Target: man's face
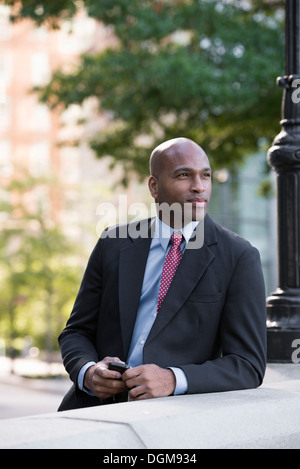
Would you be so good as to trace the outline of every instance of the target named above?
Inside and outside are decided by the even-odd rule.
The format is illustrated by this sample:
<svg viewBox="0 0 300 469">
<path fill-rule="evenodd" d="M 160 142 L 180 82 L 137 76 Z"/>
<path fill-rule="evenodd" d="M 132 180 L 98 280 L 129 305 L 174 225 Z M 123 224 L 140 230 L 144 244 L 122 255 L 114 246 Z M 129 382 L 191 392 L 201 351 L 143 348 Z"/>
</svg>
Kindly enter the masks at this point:
<svg viewBox="0 0 300 469">
<path fill-rule="evenodd" d="M 169 206 L 175 203 L 179 206 L 182 214 L 181 221 L 181 226 L 193 220 L 202 220 L 206 213 L 211 194 L 211 168 L 207 157 L 204 151 L 197 145 L 192 142 L 186 142 L 179 145 L 173 145 L 161 154 L 159 158 L 159 165 L 156 166 L 158 174 L 153 174 L 149 180 L 149 185 L 150 193 L 158 204 L 167 203 Z M 160 219 L 164 218 L 160 215 Z M 172 225 L 172 219 L 170 224 Z"/>
</svg>

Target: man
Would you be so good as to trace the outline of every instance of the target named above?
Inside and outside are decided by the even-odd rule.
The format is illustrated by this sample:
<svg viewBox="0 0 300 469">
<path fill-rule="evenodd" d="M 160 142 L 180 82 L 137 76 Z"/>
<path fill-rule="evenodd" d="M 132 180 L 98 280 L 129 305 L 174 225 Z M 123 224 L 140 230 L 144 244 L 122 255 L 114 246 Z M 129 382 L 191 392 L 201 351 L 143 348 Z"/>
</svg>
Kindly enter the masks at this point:
<svg viewBox="0 0 300 469">
<path fill-rule="evenodd" d="M 211 193 L 211 168 L 205 151 L 190 139 L 176 138 L 159 145 L 152 153 L 150 160 L 149 190 L 157 206 L 157 218 L 127 225 L 105 231 L 99 240 L 90 258 L 73 310 L 59 341 L 65 366 L 74 384 L 60 406 L 59 410 L 130 400 L 137 400 L 176 394 L 226 391 L 258 387 L 263 380 L 266 359 L 265 292 L 259 254 L 247 241 L 214 223 L 206 213 Z M 107 367 L 110 361 L 125 361 L 131 368 L 122 374 Z M 169 245 L 169 237 L 175 231 L 172 240 L 179 236 L 176 248 Z M 166 270 L 173 270 L 174 277 L 167 279 Z M 173 212 L 164 210 L 166 206 L 175 207 Z"/>
</svg>

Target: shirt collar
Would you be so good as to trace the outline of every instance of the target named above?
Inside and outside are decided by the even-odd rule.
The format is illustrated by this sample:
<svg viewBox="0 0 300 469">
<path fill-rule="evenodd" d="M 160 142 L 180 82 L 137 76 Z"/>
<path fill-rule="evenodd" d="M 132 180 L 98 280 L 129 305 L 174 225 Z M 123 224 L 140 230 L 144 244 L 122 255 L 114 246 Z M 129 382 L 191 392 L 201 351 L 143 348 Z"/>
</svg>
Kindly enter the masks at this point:
<svg viewBox="0 0 300 469">
<path fill-rule="evenodd" d="M 154 233 L 153 238 L 158 238 L 162 247 L 166 252 L 169 242 L 170 238 L 174 230 L 173 228 L 163 222 L 156 216 L 155 225 L 155 229 Z M 185 242 L 188 243 L 192 235 L 192 234 L 199 222 L 197 221 L 192 221 L 186 225 L 179 230 L 177 230 L 182 232 Z"/>
</svg>

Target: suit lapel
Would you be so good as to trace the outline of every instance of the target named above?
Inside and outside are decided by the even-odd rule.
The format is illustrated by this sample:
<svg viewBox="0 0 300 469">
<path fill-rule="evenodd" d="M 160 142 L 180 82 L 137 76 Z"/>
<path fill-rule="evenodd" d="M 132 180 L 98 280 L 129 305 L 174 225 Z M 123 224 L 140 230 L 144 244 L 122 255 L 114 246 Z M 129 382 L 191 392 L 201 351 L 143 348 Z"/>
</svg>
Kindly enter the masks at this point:
<svg viewBox="0 0 300 469">
<path fill-rule="evenodd" d="M 129 348 L 132 334 L 136 318 L 142 288 L 145 269 L 151 242 L 151 235 L 149 230 L 149 235 L 143 238 L 141 237 L 133 238 L 129 237 L 129 244 L 120 251 L 119 268 L 119 306 L 122 336 L 124 352 L 124 356 L 126 356 Z"/>
<path fill-rule="evenodd" d="M 215 229 L 214 222 L 206 215 L 205 222 L 204 245 L 198 249 L 189 249 L 188 245 L 172 282 L 159 312 L 148 337 L 147 342 L 148 344 L 173 317 L 186 301 L 194 288 L 201 278 L 209 265 L 215 257 L 213 253 L 208 246 L 216 242 Z M 200 228 L 198 227 L 196 231 Z"/>
</svg>

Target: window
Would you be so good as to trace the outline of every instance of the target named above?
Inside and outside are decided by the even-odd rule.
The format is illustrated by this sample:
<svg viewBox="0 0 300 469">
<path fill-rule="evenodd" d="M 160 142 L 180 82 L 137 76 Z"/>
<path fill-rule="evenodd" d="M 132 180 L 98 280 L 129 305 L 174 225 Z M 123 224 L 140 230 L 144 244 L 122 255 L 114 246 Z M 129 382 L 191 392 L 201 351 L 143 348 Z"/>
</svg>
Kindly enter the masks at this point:
<svg viewBox="0 0 300 469">
<path fill-rule="evenodd" d="M 9 176 L 11 175 L 13 171 L 12 156 L 11 146 L 11 142 L 7 140 L 0 140 L 0 176 Z"/>
<path fill-rule="evenodd" d="M 5 130 L 9 128 L 11 124 L 11 118 L 12 110 L 11 101 L 11 97 L 6 94 L 2 91 L 0 95 L 0 128 L 1 130 Z"/>
<path fill-rule="evenodd" d="M 50 112 L 47 106 L 47 105 L 38 103 L 33 106 L 31 115 L 30 126 L 31 130 L 36 131 L 46 131 L 50 129 Z"/>
<path fill-rule="evenodd" d="M 37 42 L 43 42 L 47 40 L 49 36 L 49 33 L 46 27 L 44 26 L 40 26 L 38 27 L 34 27 L 34 28 L 31 35 L 32 39 Z"/>
<path fill-rule="evenodd" d="M 50 167 L 50 150 L 48 142 L 40 141 L 42 142 L 37 142 L 30 145 L 29 150 L 29 170 L 32 175 L 36 177 L 45 176 L 49 173 Z"/>
<path fill-rule="evenodd" d="M 50 68 L 48 56 L 47 54 L 42 52 L 37 52 L 39 53 L 34 53 L 31 57 L 31 81 L 33 86 L 41 86 L 46 84 L 50 79 Z"/>
<path fill-rule="evenodd" d="M 64 182 L 73 183 L 79 183 L 81 175 L 80 172 L 80 156 L 78 148 L 74 147 L 65 147 L 60 149 L 61 172 L 61 176 Z"/>
<path fill-rule="evenodd" d="M 12 76 L 12 54 L 10 53 L 0 54 L 0 83 L 3 86 L 7 85 L 11 80 Z"/>
<path fill-rule="evenodd" d="M 76 54 L 81 53 L 87 50 L 92 44 L 96 29 L 96 21 L 91 18 L 82 16 L 84 17 L 78 17 L 71 21 L 64 21 L 61 25 L 59 33 L 59 49 L 61 53 L 70 54 Z"/>
<path fill-rule="evenodd" d="M 0 39 L 5 40 L 9 39 L 11 37 L 12 31 L 12 25 L 10 22 L 9 17 L 10 13 L 10 9 L 9 7 L 4 5 L 0 5 Z"/>
</svg>

